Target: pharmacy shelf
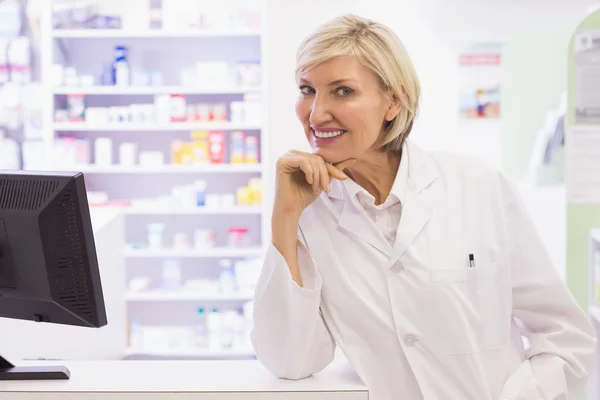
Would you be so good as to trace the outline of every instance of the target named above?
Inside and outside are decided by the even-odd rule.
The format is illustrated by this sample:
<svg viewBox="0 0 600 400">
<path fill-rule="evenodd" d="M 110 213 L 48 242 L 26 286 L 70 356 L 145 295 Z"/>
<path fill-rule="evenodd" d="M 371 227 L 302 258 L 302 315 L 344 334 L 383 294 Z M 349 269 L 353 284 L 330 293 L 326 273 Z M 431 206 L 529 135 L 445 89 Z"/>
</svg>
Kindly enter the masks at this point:
<svg viewBox="0 0 600 400">
<path fill-rule="evenodd" d="M 88 95 L 119 95 L 123 96 L 132 95 L 178 94 L 211 94 L 215 95 L 224 94 L 236 94 L 257 93 L 262 90 L 259 88 L 254 88 L 250 87 L 246 88 L 201 88 L 182 86 L 77 86 L 73 87 L 57 87 L 52 90 L 55 95 L 79 94 Z"/>
<path fill-rule="evenodd" d="M 262 214 L 262 208 L 258 206 L 234 206 L 236 207 L 222 208 L 198 207 L 194 208 L 168 209 L 155 208 L 131 207 L 126 209 L 125 212 L 128 215 L 208 215 L 237 215 L 258 214 Z"/>
<path fill-rule="evenodd" d="M 154 350 L 142 349 L 126 348 L 126 356 L 137 356 L 175 358 L 210 358 L 214 357 L 225 358 L 247 358 L 254 357 L 255 355 L 254 350 L 223 350 L 213 351 L 194 348 L 186 349 Z"/>
<path fill-rule="evenodd" d="M 237 37 L 260 37 L 263 33 L 259 31 L 238 31 L 216 32 L 193 30 L 151 30 L 147 29 L 137 30 L 113 29 L 54 29 L 52 32 L 52 38 L 63 39 L 69 38 L 74 39 L 107 38 L 136 38 L 143 39 L 166 38 L 200 38 Z"/>
<path fill-rule="evenodd" d="M 219 248 L 197 249 L 133 249 L 126 246 L 125 253 L 125 257 L 132 258 L 217 258 L 240 257 L 259 257 L 263 254 L 263 250 L 259 247 L 239 248 Z"/>
<path fill-rule="evenodd" d="M 171 292 L 167 291 L 133 292 L 126 294 L 126 300 L 130 302 L 184 302 L 188 301 L 207 302 L 211 302 L 215 301 L 219 302 L 228 301 L 240 302 L 251 301 L 253 298 L 253 293 L 228 293 L 202 294 L 195 291 L 188 290 L 184 291 L 175 291 Z"/>
<path fill-rule="evenodd" d="M 55 167 L 54 170 L 72 171 L 81 172 L 85 174 L 169 174 L 178 173 L 190 174 L 207 173 L 255 173 L 262 172 L 262 166 L 259 164 L 206 164 L 204 165 L 191 166 L 181 165 L 164 165 L 155 167 L 127 166 L 114 165 L 108 166 L 83 165 L 66 168 Z"/>
<path fill-rule="evenodd" d="M 261 130 L 261 125 L 226 122 L 187 122 L 160 124 L 119 123 L 109 124 L 76 123 L 68 122 L 59 122 L 53 124 L 54 131 L 66 131 L 71 132 L 94 131 L 113 132 L 132 131 L 181 131 L 204 130 Z"/>
<path fill-rule="evenodd" d="M 591 315 L 592 319 L 598 323 L 600 323 L 600 306 L 598 305 L 592 304 L 589 309 L 590 317 Z"/>
</svg>

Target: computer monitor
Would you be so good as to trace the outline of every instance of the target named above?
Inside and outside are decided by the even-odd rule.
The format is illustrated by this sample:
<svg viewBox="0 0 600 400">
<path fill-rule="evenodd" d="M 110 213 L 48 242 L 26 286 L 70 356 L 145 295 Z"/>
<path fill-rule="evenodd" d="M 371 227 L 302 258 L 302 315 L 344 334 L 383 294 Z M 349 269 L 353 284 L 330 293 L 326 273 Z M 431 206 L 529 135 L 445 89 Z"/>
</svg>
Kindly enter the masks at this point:
<svg viewBox="0 0 600 400">
<path fill-rule="evenodd" d="M 107 324 L 107 320 L 84 179 L 82 173 L 56 173 L 13 171 L 0 171 L 0 317 L 50 323 L 97 328 Z M 35 366 L 17 367 L 0 356 L 0 380 L 69 379 L 70 373 L 66 367 Z M 52 346 L 52 338 L 47 338 L 48 346 Z M 9 346 L 6 342 L 0 346 Z"/>
</svg>

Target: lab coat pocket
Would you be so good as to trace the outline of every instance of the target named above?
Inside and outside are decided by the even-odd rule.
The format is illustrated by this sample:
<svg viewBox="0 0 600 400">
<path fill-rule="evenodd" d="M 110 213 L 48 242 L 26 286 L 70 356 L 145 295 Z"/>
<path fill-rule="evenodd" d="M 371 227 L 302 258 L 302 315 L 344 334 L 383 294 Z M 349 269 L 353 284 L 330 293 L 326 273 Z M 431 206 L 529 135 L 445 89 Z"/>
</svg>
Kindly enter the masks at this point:
<svg viewBox="0 0 600 400">
<path fill-rule="evenodd" d="M 508 344 L 510 332 L 510 289 L 505 271 L 494 264 L 482 265 L 472 268 L 464 267 L 456 269 L 431 270 L 432 295 L 434 299 L 436 312 L 434 324 L 436 328 L 435 341 L 441 352 L 445 354 L 466 354 L 501 348 Z"/>
</svg>

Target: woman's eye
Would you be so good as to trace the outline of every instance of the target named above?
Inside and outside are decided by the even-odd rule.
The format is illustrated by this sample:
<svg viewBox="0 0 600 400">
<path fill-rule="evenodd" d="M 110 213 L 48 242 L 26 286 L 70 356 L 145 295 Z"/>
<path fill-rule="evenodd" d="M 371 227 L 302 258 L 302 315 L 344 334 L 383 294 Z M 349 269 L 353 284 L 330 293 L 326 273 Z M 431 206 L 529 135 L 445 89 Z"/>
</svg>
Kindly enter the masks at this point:
<svg viewBox="0 0 600 400">
<path fill-rule="evenodd" d="M 314 89 L 313 89 L 310 87 L 306 86 L 302 86 L 301 88 L 300 86 L 300 90 L 303 95 L 309 95 L 314 93 Z"/>
<path fill-rule="evenodd" d="M 353 93 L 352 89 L 345 87 L 341 87 L 336 90 L 336 94 L 343 97 L 346 97 L 352 94 Z"/>
</svg>

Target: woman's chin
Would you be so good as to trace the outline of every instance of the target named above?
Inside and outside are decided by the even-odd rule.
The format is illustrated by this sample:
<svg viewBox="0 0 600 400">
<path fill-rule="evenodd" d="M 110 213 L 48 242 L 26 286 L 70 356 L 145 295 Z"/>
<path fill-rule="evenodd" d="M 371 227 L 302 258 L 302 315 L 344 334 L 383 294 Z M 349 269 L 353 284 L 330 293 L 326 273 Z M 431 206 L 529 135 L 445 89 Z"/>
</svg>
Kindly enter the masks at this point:
<svg viewBox="0 0 600 400">
<path fill-rule="evenodd" d="M 341 161 L 339 152 L 332 151 L 328 149 L 316 148 L 313 149 L 313 154 L 321 156 L 326 162 L 333 164 L 337 162 Z"/>
</svg>

